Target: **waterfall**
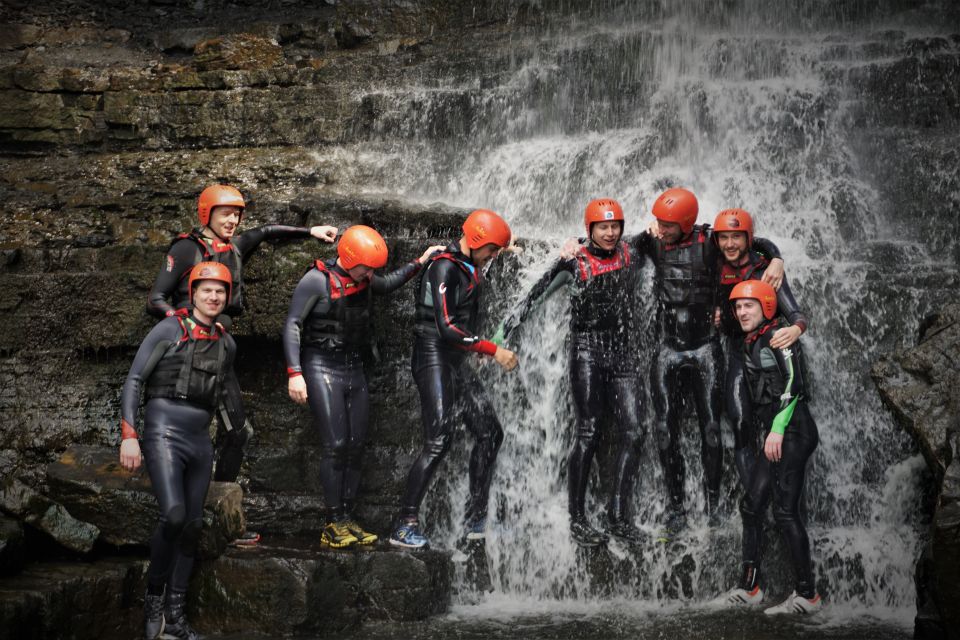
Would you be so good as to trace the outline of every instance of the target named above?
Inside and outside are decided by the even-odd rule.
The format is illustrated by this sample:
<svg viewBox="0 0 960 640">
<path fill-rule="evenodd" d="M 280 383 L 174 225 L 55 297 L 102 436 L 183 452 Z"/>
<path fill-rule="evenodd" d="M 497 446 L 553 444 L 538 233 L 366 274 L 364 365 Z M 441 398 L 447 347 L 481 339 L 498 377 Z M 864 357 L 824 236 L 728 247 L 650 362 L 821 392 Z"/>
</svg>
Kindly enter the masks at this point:
<svg viewBox="0 0 960 640">
<path fill-rule="evenodd" d="M 915 610 L 913 575 L 922 537 L 921 484 L 924 463 L 880 403 L 866 370 L 879 354 L 916 334 L 918 320 L 935 305 L 937 293 L 957 284 L 956 264 L 936 260 L 926 248 L 922 230 L 890 225 L 893 217 L 855 144 L 865 101 L 849 81 L 858 68 L 898 53 L 910 37 L 938 35 L 943 29 L 921 9 L 893 22 L 898 3 L 769 2 L 727 0 L 720 2 L 595 3 L 586 11 L 563 6 L 546 11 L 540 23 L 497 34 L 464 34 L 461 54 L 359 99 L 370 108 L 367 141 L 340 150 L 344 172 L 364 176 L 371 190 L 400 191 L 409 198 L 491 208 L 502 213 L 527 243 L 504 306 L 489 310 L 499 320 L 556 256 L 554 249 L 566 237 L 582 235 L 583 207 L 594 197 L 616 198 L 625 208 L 628 235 L 645 229 L 653 199 L 670 185 L 691 188 L 699 197 L 702 222 L 711 222 L 719 209 L 739 206 L 753 213 L 759 234 L 779 244 L 794 293 L 812 321 L 803 339 L 812 383 L 812 408 L 822 439 L 809 467 L 806 506 L 817 579 L 837 617 L 869 615 L 909 625 Z M 567 533 L 565 462 L 574 424 L 567 370 L 568 306 L 559 294 L 510 339 L 522 362 L 516 375 L 483 369 L 506 433 L 491 498 L 491 530 L 487 548 L 494 594 L 463 594 L 464 602 L 559 610 L 638 599 L 658 607 L 701 603 L 733 585 L 739 562 L 740 524 L 729 429 L 725 427 L 724 526 L 710 530 L 704 517 L 697 429 L 686 425 L 687 505 L 692 516 L 690 533 L 677 543 L 588 553 L 573 545 Z M 454 547 L 466 486 L 464 463 L 453 455 L 427 500 L 435 544 Z M 665 500 L 654 441 L 649 430 L 634 500 L 637 525 L 652 533 L 658 528 Z M 774 587 L 789 592 L 793 577 L 775 529 L 770 532 L 765 562 Z M 588 508 L 595 523 L 606 497 L 598 477 L 588 487 Z M 647 361 L 653 345 L 645 333 L 637 342 Z"/>
</svg>

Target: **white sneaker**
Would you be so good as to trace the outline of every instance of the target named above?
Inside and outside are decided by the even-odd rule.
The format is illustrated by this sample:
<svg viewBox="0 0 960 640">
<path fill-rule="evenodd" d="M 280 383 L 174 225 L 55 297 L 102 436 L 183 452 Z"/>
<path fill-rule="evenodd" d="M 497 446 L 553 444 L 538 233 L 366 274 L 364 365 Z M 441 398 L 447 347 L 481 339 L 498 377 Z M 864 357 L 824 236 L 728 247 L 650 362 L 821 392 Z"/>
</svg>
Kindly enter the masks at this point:
<svg viewBox="0 0 960 640">
<path fill-rule="evenodd" d="M 716 598 L 708 603 L 709 606 L 720 608 L 746 607 L 757 606 L 761 604 L 763 597 L 763 591 L 758 584 L 753 590 L 748 591 L 740 587 L 736 587 Z"/>
<path fill-rule="evenodd" d="M 811 614 L 819 611 L 822 607 L 822 599 L 818 593 L 811 600 L 800 596 L 794 591 L 791 595 L 778 605 L 766 609 L 764 613 L 768 615 L 793 614 Z"/>
</svg>

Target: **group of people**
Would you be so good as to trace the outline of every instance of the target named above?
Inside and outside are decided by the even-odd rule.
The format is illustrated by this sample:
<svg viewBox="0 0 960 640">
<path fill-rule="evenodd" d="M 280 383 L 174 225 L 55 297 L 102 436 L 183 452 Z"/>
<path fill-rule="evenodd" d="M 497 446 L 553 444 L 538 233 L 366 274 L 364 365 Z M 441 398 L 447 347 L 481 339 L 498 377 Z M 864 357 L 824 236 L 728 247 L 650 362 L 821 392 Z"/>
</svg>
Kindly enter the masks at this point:
<svg viewBox="0 0 960 640">
<path fill-rule="evenodd" d="M 790 550 L 796 576 L 796 592 L 767 613 L 808 613 L 822 606 L 813 581 L 809 544 L 800 511 L 806 463 L 817 444 L 817 429 L 807 407 L 799 338 L 808 325 L 786 283 L 777 246 L 753 235 L 753 220 L 742 208 L 720 211 L 713 226 L 696 224 L 700 206 L 692 192 L 677 187 L 662 194 L 653 205 L 655 222 L 647 232 L 625 237 L 623 208 L 613 199 L 594 200 L 585 208 L 585 239 L 568 242 L 560 256 L 488 341 L 477 334 L 485 267 L 511 246 L 511 228 L 497 213 L 479 208 L 465 218 L 462 235 L 447 246 L 428 247 L 419 257 L 382 276 L 389 252 L 382 236 L 370 226 L 352 225 L 338 238 L 336 258 L 312 263 L 294 289 L 282 337 L 291 400 L 309 405 L 320 440 L 319 468 L 327 513 L 319 543 L 334 550 L 375 543 L 379 536 L 359 524 L 355 512 L 370 407 L 363 361 L 371 344 L 374 301 L 417 277 L 412 372 L 420 397 L 424 443 L 408 474 L 389 544 L 414 550 L 429 545 L 418 515 L 421 502 L 459 424 L 473 436 L 464 535 L 469 541 L 485 539 L 490 486 L 504 431 L 472 361 L 487 356 L 508 372 L 518 365 L 517 355 L 504 344 L 544 299 L 565 286 L 571 297 L 570 377 L 577 423 L 567 467 L 570 536 L 581 546 L 604 545 L 611 536 L 633 545 L 645 540 L 630 511 L 645 430 L 643 399 L 648 391 L 655 409 L 653 423 L 669 501 L 663 537 L 667 541 L 685 528 L 684 463 L 680 450 L 683 397 L 692 399 L 699 419 L 708 513 L 716 518 L 722 469 L 721 415 L 726 415 L 735 435 L 735 461 L 742 487 L 743 555 L 739 584 L 717 601 L 727 605 L 758 605 L 763 599 L 760 576 L 765 513 L 772 497 L 774 514 Z M 151 542 L 145 606 L 145 637 L 196 638 L 184 614 L 185 595 L 202 522 L 202 509 L 210 480 L 235 481 L 252 428 L 245 415 L 233 365 L 237 347 L 229 332 L 232 320 L 243 312 L 243 264 L 263 242 L 314 238 L 334 243 L 338 229 L 325 225 L 308 228 L 268 225 L 237 234 L 246 207 L 242 194 L 231 186 L 213 185 L 200 193 L 197 228 L 173 241 L 149 297 L 147 311 L 161 319 L 141 344 L 123 387 L 120 462 L 133 471 L 144 461 L 161 511 Z M 614 487 L 603 532 L 591 525 L 585 511 L 585 492 L 606 413 L 613 419 L 618 449 Z M 653 264 L 660 340 L 644 391 L 637 349 L 625 338 L 641 310 L 635 298 L 647 260 Z M 215 445 L 207 432 L 214 416 L 219 420 Z M 141 390 L 145 396 L 142 429 L 137 429 Z"/>
</svg>

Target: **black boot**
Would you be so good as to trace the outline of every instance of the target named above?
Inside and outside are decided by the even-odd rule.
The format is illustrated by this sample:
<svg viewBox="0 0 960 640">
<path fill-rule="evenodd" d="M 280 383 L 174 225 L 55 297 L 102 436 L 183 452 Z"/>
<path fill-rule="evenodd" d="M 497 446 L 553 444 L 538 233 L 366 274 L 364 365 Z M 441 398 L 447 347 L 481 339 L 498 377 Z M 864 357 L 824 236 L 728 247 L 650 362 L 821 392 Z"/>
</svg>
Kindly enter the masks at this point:
<svg viewBox="0 0 960 640">
<path fill-rule="evenodd" d="M 165 636 L 179 640 L 198 640 L 199 636 L 189 625 L 186 619 L 185 612 L 185 598 L 186 594 L 181 592 L 170 592 L 167 596 L 165 612 L 166 627 L 165 630 Z"/>
<path fill-rule="evenodd" d="M 639 545 L 646 541 L 646 535 L 628 520 L 624 519 L 617 519 L 612 522 L 607 530 L 609 535 L 631 545 Z"/>
<path fill-rule="evenodd" d="M 588 547 L 592 547 L 605 544 L 608 540 L 607 536 L 589 525 L 585 517 L 572 518 L 570 524 L 570 529 L 571 535 L 575 542 L 581 546 Z"/>
<path fill-rule="evenodd" d="M 163 613 L 164 601 L 163 591 L 153 596 L 148 589 L 145 595 L 144 609 L 145 631 L 145 636 L 146 640 L 154 640 L 162 634 L 165 626 Z"/>
</svg>

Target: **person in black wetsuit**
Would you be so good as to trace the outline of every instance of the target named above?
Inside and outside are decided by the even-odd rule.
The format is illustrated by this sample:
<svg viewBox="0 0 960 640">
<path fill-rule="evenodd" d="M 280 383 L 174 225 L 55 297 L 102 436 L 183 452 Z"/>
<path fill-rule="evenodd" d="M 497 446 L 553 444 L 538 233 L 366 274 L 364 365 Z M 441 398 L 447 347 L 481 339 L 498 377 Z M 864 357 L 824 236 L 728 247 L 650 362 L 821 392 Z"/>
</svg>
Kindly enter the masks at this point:
<svg viewBox="0 0 960 640">
<path fill-rule="evenodd" d="M 714 326 L 719 258 L 709 225 L 695 225 L 699 208 L 695 195 L 686 189 L 673 188 L 660 195 L 653 206 L 659 240 L 653 243 L 651 254 L 656 268 L 658 312 L 660 316 L 661 346 L 651 365 L 651 396 L 657 413 L 656 432 L 661 463 L 663 467 L 669 503 L 664 539 L 668 539 L 686 526 L 684 498 L 685 467 L 679 443 L 684 391 L 690 391 L 699 421 L 708 511 L 712 520 L 718 503 L 722 469 L 722 448 L 720 426 L 723 392 L 723 355 L 718 333 Z M 765 277 L 772 278 L 783 268 L 777 247 L 768 241 L 757 238 L 754 243 L 779 264 L 770 266 Z"/>
<path fill-rule="evenodd" d="M 198 200 L 198 218 L 200 226 L 180 236 L 171 244 L 148 298 L 146 309 L 150 315 L 161 318 L 173 315 L 178 309 L 190 307 L 187 291 L 187 276 L 194 265 L 202 261 L 218 262 L 228 267 L 233 280 L 231 297 L 219 322 L 225 326 L 230 326 L 230 319 L 241 315 L 244 308 L 243 265 L 264 241 L 276 242 L 298 240 L 312 237 L 332 243 L 338 230 L 330 225 L 304 228 L 281 225 L 266 225 L 236 235 L 245 209 L 245 201 L 238 189 L 225 185 L 213 185 L 203 190 Z M 238 381 L 232 371 L 227 381 L 223 407 L 218 408 L 218 426 L 216 440 L 215 480 L 235 482 L 242 464 L 245 446 L 252 436 L 253 428 L 245 415 Z M 259 537 L 249 531 L 238 543 L 254 543 Z"/>
<path fill-rule="evenodd" d="M 283 342 L 289 379 L 288 390 L 291 399 L 300 404 L 309 403 L 321 439 L 320 470 L 327 509 L 327 520 L 321 535 L 321 545 L 331 548 L 345 548 L 354 544 L 369 545 L 377 541 L 377 536 L 363 529 L 352 514 L 360 480 L 361 460 L 366 437 L 369 409 L 367 382 L 363 367 L 364 351 L 370 348 L 374 297 L 391 293 L 414 277 L 431 254 L 445 247 L 431 247 L 420 257 L 384 276 L 374 275 L 374 270 L 387 264 L 387 246 L 378 232 L 368 226 L 358 225 L 346 229 L 338 245 L 338 257 L 325 262 L 317 260 L 301 279 L 294 290 L 283 334 Z"/>
<path fill-rule="evenodd" d="M 150 540 L 150 554 L 145 601 L 145 637 L 152 640 L 165 631 L 165 637 L 192 639 L 197 637 L 186 621 L 184 609 L 186 592 L 202 523 L 203 506 L 211 476 L 213 454 L 208 429 L 214 413 L 219 405 L 225 379 L 233 365 L 236 349 L 234 339 L 215 323 L 229 299 L 232 280 L 229 270 L 220 263 L 202 262 L 191 270 L 187 284 L 192 310 L 182 310 L 158 323 L 149 333 L 138 350 L 122 390 L 122 402 L 120 462 L 124 468 L 133 471 L 141 465 L 141 436 L 143 457 L 159 507 L 159 523 Z M 144 427 L 139 436 L 136 427 L 142 387 L 145 391 Z"/>
<path fill-rule="evenodd" d="M 810 544 L 800 511 L 807 462 L 818 445 L 818 431 L 807 404 L 803 358 L 800 341 L 785 348 L 776 348 L 771 345 L 775 330 L 781 325 L 777 317 L 777 293 L 769 284 L 755 280 L 747 280 L 735 285 L 728 298 L 735 304 L 734 312 L 745 337 L 742 343 L 745 381 L 749 394 L 752 421 L 746 438 L 753 454 L 753 466 L 740 507 L 743 523 L 743 556 L 741 577 L 738 585 L 716 600 L 716 604 L 724 606 L 760 605 L 763 597 L 760 579 L 765 514 L 772 495 L 774 504 L 774 515 L 791 557 L 796 579 L 796 589 L 784 602 L 766 610 L 766 614 L 813 613 L 823 606 L 815 586 L 810 555 Z"/>
<path fill-rule="evenodd" d="M 623 240 L 624 216 L 620 204 L 610 199 L 595 199 L 587 205 L 584 218 L 589 243 L 579 247 L 574 258 L 557 260 L 536 283 L 504 324 L 497 338 L 506 339 L 514 329 L 526 320 L 530 312 L 564 283 L 571 283 L 571 305 L 570 378 L 578 429 L 568 456 L 568 505 L 571 535 L 578 544 L 588 546 L 603 544 L 608 537 L 588 524 L 585 511 L 585 496 L 591 465 L 600 437 L 600 425 L 605 410 L 611 411 L 616 422 L 618 450 L 614 489 L 608 505 L 608 533 L 631 543 L 639 543 L 644 538 L 630 518 L 630 502 L 645 434 L 641 418 L 641 405 L 637 356 L 627 336 L 634 307 L 630 296 L 623 294 L 636 288 L 635 277 L 644 257 Z"/>
<path fill-rule="evenodd" d="M 412 357 L 412 371 L 419 391 L 424 433 L 424 447 L 410 469 L 400 508 L 399 521 L 390 537 L 390 544 L 410 548 L 424 548 L 429 542 L 418 521 L 419 508 L 434 473 L 449 448 L 456 424 L 464 422 L 475 440 L 469 467 L 470 492 L 466 516 L 467 539 L 484 539 L 489 490 L 494 465 L 503 436 L 502 428 L 480 381 L 466 359 L 471 352 L 490 356 L 508 372 L 517 366 L 517 358 L 513 352 L 482 339 L 474 332 L 478 320 L 483 267 L 510 245 L 511 233 L 508 224 L 495 212 L 480 209 L 472 212 L 463 223 L 463 236 L 431 259 L 421 273 L 416 292 L 415 339 Z"/>
<path fill-rule="evenodd" d="M 713 228 L 713 237 L 719 248 L 723 261 L 720 268 L 718 300 L 727 300 L 735 285 L 743 281 L 761 279 L 770 263 L 769 259 L 753 248 L 754 227 L 752 217 L 744 209 L 725 209 L 717 214 Z M 727 345 L 727 354 L 724 391 L 724 412 L 733 431 L 735 443 L 735 463 L 743 486 L 748 486 L 751 454 L 744 436 L 744 426 L 750 423 L 749 409 L 750 405 L 743 374 L 743 351 L 739 346 L 743 338 L 743 333 L 730 305 L 722 303 L 716 310 L 715 323 L 724 335 Z M 774 331 L 771 341 L 771 348 L 780 349 L 791 346 L 808 328 L 808 320 L 793 296 L 786 278 L 782 277 L 779 283 L 772 283 L 777 292 L 778 313 L 788 322 Z"/>
</svg>

